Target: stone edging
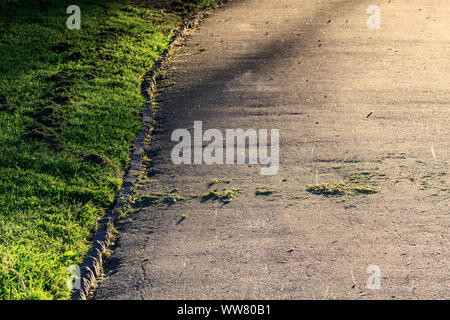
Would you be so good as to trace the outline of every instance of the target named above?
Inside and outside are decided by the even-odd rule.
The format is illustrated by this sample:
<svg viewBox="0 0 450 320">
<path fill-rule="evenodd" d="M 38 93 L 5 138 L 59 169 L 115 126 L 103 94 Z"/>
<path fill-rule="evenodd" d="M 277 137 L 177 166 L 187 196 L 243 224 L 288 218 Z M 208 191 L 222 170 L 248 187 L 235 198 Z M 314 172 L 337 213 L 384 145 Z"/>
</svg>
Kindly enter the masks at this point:
<svg viewBox="0 0 450 320">
<path fill-rule="evenodd" d="M 221 5 L 228 0 L 215 0 L 215 4 L 196 14 L 189 19 L 187 23 L 178 30 L 168 49 L 155 63 L 151 70 L 145 74 L 141 87 L 141 93 L 146 101 L 142 117 L 142 128 L 136 138 L 132 148 L 131 163 L 125 176 L 120 192 L 113 209 L 109 211 L 107 215 L 98 221 L 98 227 L 95 235 L 92 241 L 92 245 L 80 268 L 80 288 L 73 291 L 71 298 L 73 300 L 87 300 L 88 294 L 102 272 L 103 257 L 110 244 L 113 226 L 123 210 L 127 210 L 129 205 L 127 200 L 132 194 L 132 189 L 138 179 L 137 177 L 142 168 L 145 143 L 150 131 L 153 119 L 152 104 L 152 94 L 155 89 L 157 76 L 176 46 L 181 42 L 189 30 L 193 29 L 202 21 L 206 18 L 208 10 Z"/>
</svg>

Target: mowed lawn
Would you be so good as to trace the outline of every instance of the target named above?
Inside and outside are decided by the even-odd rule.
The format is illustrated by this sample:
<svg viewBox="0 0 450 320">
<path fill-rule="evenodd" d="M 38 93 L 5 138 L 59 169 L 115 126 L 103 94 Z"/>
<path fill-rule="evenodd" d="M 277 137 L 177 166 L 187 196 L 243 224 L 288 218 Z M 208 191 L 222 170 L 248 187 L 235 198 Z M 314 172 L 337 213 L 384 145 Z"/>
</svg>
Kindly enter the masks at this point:
<svg viewBox="0 0 450 320">
<path fill-rule="evenodd" d="M 69 30 L 66 26 L 67 14 L 66 9 L 73 1 L 53 0 L 2 0 L 0 4 L 0 276 L 0 299 L 66 299 L 71 296 L 66 284 L 68 266 L 80 264 L 90 245 L 98 220 L 113 204 L 120 188 L 124 171 L 129 162 L 131 145 L 141 126 L 140 117 L 144 102 L 140 92 L 142 77 L 168 45 L 187 14 L 211 4 L 211 0 L 171 1 L 171 11 L 153 7 L 154 2 L 160 5 L 165 1 L 97 1 L 79 0 L 75 2 L 81 9 L 81 30 Z"/>
</svg>

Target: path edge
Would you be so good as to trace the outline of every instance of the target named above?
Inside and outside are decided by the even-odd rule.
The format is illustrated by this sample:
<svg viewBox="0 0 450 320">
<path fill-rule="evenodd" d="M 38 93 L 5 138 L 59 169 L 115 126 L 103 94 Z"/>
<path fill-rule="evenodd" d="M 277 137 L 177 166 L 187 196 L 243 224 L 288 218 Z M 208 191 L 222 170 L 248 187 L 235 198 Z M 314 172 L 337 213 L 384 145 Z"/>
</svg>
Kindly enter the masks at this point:
<svg viewBox="0 0 450 320">
<path fill-rule="evenodd" d="M 72 290 L 71 300 L 87 300 L 90 292 L 97 282 L 97 280 L 102 274 L 103 258 L 107 250 L 111 243 L 113 227 L 118 218 L 122 212 L 127 210 L 129 206 L 128 200 L 138 179 L 138 174 L 141 172 L 145 145 L 150 133 L 153 120 L 152 99 L 152 95 L 156 87 L 156 78 L 166 63 L 168 59 L 174 51 L 176 46 L 181 43 L 189 31 L 197 27 L 201 22 L 207 18 L 209 12 L 227 2 L 229 0 L 215 0 L 212 5 L 195 14 L 187 20 L 187 22 L 177 30 L 168 48 L 154 64 L 150 70 L 144 75 L 141 85 L 141 93 L 145 100 L 141 121 L 142 127 L 135 140 L 131 148 L 131 162 L 125 174 L 121 189 L 115 203 L 114 207 L 103 218 L 98 221 L 98 226 L 94 237 L 92 241 L 92 245 L 84 259 L 78 273 L 79 287 Z"/>
</svg>

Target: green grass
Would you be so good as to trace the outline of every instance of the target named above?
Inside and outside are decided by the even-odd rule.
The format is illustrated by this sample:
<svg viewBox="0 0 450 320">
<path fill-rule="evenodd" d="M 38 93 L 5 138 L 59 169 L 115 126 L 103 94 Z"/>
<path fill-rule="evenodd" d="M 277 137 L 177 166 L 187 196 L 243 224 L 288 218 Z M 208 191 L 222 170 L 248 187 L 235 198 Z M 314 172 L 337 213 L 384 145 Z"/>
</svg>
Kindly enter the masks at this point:
<svg viewBox="0 0 450 320">
<path fill-rule="evenodd" d="M 0 299 L 67 299 L 71 294 L 66 286 L 67 266 L 81 262 L 88 249 L 99 218 L 111 207 L 122 183 L 123 169 L 129 164 L 130 146 L 141 127 L 140 116 L 144 102 L 140 92 L 142 77 L 168 45 L 187 10 L 197 10 L 212 1 L 192 1 L 192 6 L 180 6 L 181 14 L 170 14 L 163 11 L 130 6 L 124 1 L 94 1 L 80 0 L 75 3 L 81 8 L 81 30 L 67 30 L 66 25 L 66 9 L 73 2 L 60 0 L 2 0 L 0 6 L 0 190 Z"/>
<path fill-rule="evenodd" d="M 210 0 L 192 0 L 188 1 L 184 0 L 174 0 L 170 1 L 170 8 L 180 13 L 185 16 L 190 14 L 191 12 L 195 12 L 200 10 L 207 6 L 211 5 L 214 1 Z"/>
</svg>

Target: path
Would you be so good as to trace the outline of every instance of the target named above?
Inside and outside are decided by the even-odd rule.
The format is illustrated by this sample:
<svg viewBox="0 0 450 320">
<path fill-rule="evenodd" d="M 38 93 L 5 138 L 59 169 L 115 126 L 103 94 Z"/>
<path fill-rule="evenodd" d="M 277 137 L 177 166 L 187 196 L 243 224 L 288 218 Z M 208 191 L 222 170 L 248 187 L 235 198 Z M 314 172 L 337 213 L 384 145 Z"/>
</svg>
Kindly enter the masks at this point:
<svg viewBox="0 0 450 320">
<path fill-rule="evenodd" d="M 152 163 L 147 173 L 151 176 L 138 191 L 139 196 L 179 189 L 173 193 L 186 197 L 216 188 L 240 188 L 241 192 L 228 204 L 192 199 L 169 206 L 156 206 L 144 201 L 122 226 L 115 250 L 108 262 L 106 276 L 95 294 L 96 299 L 392 299 L 450 298 L 449 240 L 450 80 L 450 7 L 447 0 L 380 1 L 382 30 L 369 30 L 366 25 L 368 7 L 374 1 L 300 0 L 235 0 L 216 10 L 188 39 L 185 46 L 179 49 L 161 81 L 158 124 L 148 150 Z M 280 129 L 280 169 L 275 176 L 260 176 L 260 165 L 173 165 L 169 154 L 176 143 L 170 141 L 171 132 L 179 128 L 193 129 L 194 121 L 203 121 L 203 129 Z M 358 179 L 377 188 L 380 193 L 329 197 L 306 192 L 307 185 L 346 181 Z M 378 291 L 366 287 L 369 265 L 379 266 L 381 273 L 381 287 Z M 264 186 L 276 193 L 270 195 L 255 195 L 256 188 Z M 214 179 L 234 179 L 229 183 L 221 183 L 208 188 L 208 182 Z"/>
</svg>

